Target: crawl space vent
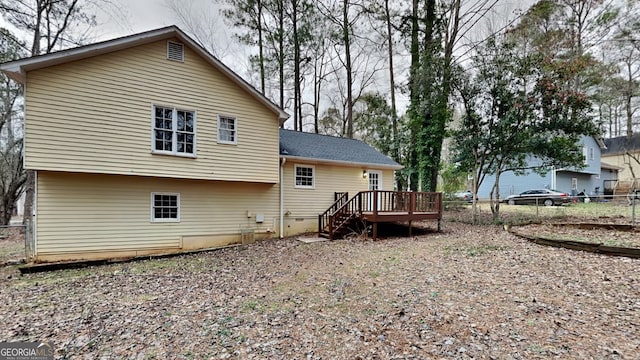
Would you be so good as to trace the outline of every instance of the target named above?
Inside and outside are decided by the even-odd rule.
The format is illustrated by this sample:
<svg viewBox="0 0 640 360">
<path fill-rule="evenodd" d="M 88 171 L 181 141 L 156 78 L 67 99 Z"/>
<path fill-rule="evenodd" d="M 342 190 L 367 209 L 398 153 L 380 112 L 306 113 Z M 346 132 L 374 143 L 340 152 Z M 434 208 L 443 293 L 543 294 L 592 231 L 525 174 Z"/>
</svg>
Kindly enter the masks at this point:
<svg viewBox="0 0 640 360">
<path fill-rule="evenodd" d="M 184 60 L 184 45 L 181 43 L 173 42 L 169 41 L 168 43 L 167 41 L 167 59 L 169 60 L 183 62 Z"/>
</svg>

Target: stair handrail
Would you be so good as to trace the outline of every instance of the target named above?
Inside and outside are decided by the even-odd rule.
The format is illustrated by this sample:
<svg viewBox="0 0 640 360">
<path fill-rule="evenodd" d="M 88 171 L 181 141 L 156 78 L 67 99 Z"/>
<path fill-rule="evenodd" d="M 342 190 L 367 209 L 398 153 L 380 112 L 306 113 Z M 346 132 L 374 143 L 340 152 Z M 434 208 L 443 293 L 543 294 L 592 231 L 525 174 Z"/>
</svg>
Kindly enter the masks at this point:
<svg viewBox="0 0 640 360">
<path fill-rule="evenodd" d="M 362 197 L 363 192 L 360 192 L 343 204 L 332 213 L 329 217 L 329 238 L 333 240 L 335 232 L 339 230 L 345 224 L 344 220 L 341 224 L 335 224 L 335 219 L 341 218 L 340 214 L 341 215 L 352 215 L 360 212 L 362 204 L 361 195 Z"/>
<path fill-rule="evenodd" d="M 326 226 L 330 223 L 330 218 L 336 211 L 340 206 L 348 200 L 348 192 L 342 192 L 339 196 L 333 203 L 326 211 L 319 215 L 318 222 L 319 220 L 318 227 L 319 231 L 323 231 Z"/>
</svg>

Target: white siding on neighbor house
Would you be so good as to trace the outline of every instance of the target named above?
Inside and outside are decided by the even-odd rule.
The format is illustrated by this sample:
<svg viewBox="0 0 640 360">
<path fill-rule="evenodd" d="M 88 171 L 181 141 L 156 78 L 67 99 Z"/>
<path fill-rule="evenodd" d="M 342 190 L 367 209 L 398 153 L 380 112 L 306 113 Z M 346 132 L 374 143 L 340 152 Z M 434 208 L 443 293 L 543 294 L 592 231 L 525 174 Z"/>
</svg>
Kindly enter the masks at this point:
<svg viewBox="0 0 640 360">
<path fill-rule="evenodd" d="M 168 179 L 147 177 L 48 172 L 39 171 L 37 178 L 37 256 L 62 253 L 76 253 L 175 248 L 181 248 L 181 237 L 226 235 L 236 238 L 242 229 L 252 229 L 258 233 L 276 229 L 278 212 L 278 186 L 270 184 Z M 151 196 L 153 192 L 180 194 L 180 222 L 151 222 Z M 265 214 L 264 223 L 256 223 L 255 214 Z"/>
<path fill-rule="evenodd" d="M 167 41 L 158 41 L 153 43 L 90 58 L 32 71 L 27 74 L 26 95 L 26 165 L 27 169 L 202 179 L 276 183 L 278 179 L 279 146 L 278 139 L 278 116 L 187 47 L 184 62 L 167 60 Z M 197 158 L 152 154 L 152 105 L 168 106 L 196 112 L 197 124 L 196 128 Z M 218 114 L 237 116 L 237 145 L 221 144 L 217 141 Z"/>
</svg>

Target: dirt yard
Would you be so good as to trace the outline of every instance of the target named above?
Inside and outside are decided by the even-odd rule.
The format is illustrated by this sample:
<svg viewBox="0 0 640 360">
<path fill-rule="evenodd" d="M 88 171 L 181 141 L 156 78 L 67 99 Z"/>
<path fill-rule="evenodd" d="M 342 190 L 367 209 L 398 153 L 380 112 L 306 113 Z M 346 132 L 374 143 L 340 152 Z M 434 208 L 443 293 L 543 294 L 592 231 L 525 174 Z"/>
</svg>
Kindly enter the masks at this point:
<svg viewBox="0 0 640 360">
<path fill-rule="evenodd" d="M 0 341 L 54 341 L 59 358 L 90 359 L 226 359 L 525 359 L 548 358 L 571 359 L 634 359 L 640 351 L 640 260 L 612 257 L 534 245 L 493 226 L 473 226 L 460 223 L 446 223 L 442 234 L 429 233 L 412 238 L 390 238 L 378 241 L 346 240 L 306 244 L 290 239 L 172 258 L 20 276 L 6 272 L 0 282 Z"/>
</svg>

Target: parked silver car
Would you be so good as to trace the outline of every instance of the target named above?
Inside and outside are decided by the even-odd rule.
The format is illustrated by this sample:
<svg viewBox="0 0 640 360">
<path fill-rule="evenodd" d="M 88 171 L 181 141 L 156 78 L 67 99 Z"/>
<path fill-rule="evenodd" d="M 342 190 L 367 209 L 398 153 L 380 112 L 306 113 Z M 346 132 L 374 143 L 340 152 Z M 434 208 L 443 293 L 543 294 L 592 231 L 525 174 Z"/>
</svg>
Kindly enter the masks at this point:
<svg viewBox="0 0 640 360">
<path fill-rule="evenodd" d="M 473 198 L 473 194 L 470 190 L 466 190 L 466 191 L 455 193 L 454 196 L 456 199 L 465 201 L 471 203 Z"/>
<path fill-rule="evenodd" d="M 544 189 L 531 189 L 533 190 L 528 190 L 516 195 L 509 196 L 502 201 L 510 205 L 518 205 L 522 204 L 533 205 L 541 205 L 550 206 L 569 203 L 572 201 L 571 197 L 566 193 L 554 190 Z"/>
</svg>

